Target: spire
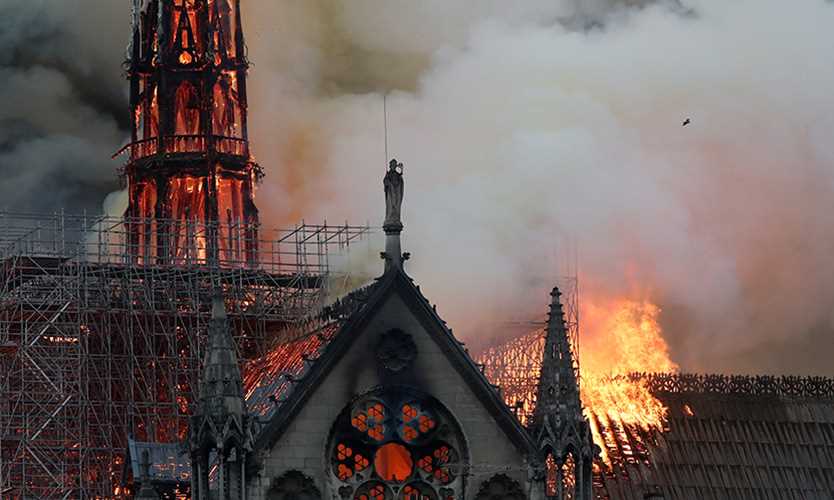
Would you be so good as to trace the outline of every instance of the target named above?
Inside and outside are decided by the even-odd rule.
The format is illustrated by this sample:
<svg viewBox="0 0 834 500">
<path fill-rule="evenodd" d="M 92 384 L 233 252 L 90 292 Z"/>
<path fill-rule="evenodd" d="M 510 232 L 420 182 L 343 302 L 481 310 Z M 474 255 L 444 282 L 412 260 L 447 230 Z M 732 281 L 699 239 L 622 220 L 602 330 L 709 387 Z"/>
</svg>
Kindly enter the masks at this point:
<svg viewBox="0 0 834 500">
<path fill-rule="evenodd" d="M 382 227 L 386 235 L 385 250 L 381 255 L 385 260 L 385 273 L 397 269 L 402 269 L 403 261 L 409 259 L 409 253 L 402 254 L 400 236 L 404 226 L 401 219 L 401 209 L 404 192 L 403 169 L 403 164 L 392 158 L 383 181 L 386 205 L 386 216 Z"/>
<path fill-rule="evenodd" d="M 540 476 L 543 482 L 539 483 L 546 498 L 588 500 L 593 499 L 592 468 L 593 458 L 598 452 L 593 440 L 589 422 L 584 418 L 569 337 L 558 288 L 554 287 L 551 293 L 551 300 L 536 404 L 531 430 L 540 452 L 545 474 Z M 573 467 L 566 467 L 569 460 L 573 460 Z"/>
<path fill-rule="evenodd" d="M 201 382 L 200 395 L 200 413 L 204 416 L 221 418 L 227 416 L 243 417 L 245 410 L 245 405 L 243 397 L 242 382 L 233 340 L 227 322 L 227 316 L 222 295 L 217 294 L 213 299 L 212 306 L 212 315 L 208 330 L 208 344 Z"/>
<path fill-rule="evenodd" d="M 252 420 L 247 413 L 242 387 L 242 379 L 222 295 L 217 294 L 212 301 L 212 315 L 208 330 L 208 346 L 201 380 L 199 404 L 196 414 L 191 418 L 189 430 L 192 464 L 192 498 L 196 500 L 239 500 L 245 498 L 246 478 L 245 466 L 248 453 L 251 449 L 252 429 Z M 216 464 L 219 497 L 210 492 L 209 473 Z"/>
<path fill-rule="evenodd" d="M 537 402 L 532 422 L 539 433 L 549 426 L 554 432 L 570 420 L 583 420 L 579 390 L 574 367 L 574 362 L 564 317 L 564 312 L 560 300 L 561 292 L 555 286 L 551 293 L 551 301 L 548 316 L 547 329 L 537 396 Z"/>
</svg>

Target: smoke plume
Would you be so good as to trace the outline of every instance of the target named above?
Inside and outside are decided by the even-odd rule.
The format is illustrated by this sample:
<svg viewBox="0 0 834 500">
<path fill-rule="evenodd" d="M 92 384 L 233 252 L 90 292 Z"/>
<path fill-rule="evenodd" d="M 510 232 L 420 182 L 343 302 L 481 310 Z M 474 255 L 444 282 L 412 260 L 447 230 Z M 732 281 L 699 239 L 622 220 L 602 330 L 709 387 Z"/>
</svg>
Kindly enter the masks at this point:
<svg viewBox="0 0 834 500">
<path fill-rule="evenodd" d="M 657 302 L 673 358 L 687 371 L 831 373 L 834 290 L 834 225 L 827 219 L 834 208 L 834 147 L 828 137 L 834 121 L 834 67 L 827 61 L 834 48 L 834 6 L 820 0 L 703 0 L 680 2 L 629 2 L 371 1 L 247 2 L 247 36 L 254 65 L 251 81 L 253 146 L 270 174 L 259 198 L 263 211 L 277 223 L 300 218 L 381 222 L 383 208 L 380 181 L 384 168 L 382 94 L 387 94 L 390 154 L 406 163 L 405 248 L 414 255 L 408 267 L 459 334 L 471 340 L 500 334 L 504 319 L 541 316 L 568 240 L 577 247 L 583 298 L 590 301 L 625 296 Z"/>
<path fill-rule="evenodd" d="M 660 317 L 674 360 L 686 371 L 832 373 L 834 310 L 834 182 L 833 101 L 834 5 L 822 0 L 682 0 L 678 1 L 590 0 L 421 0 L 249 0 L 242 2 L 250 60 L 250 130 L 255 153 L 268 175 L 257 199 L 266 225 L 280 225 L 301 219 L 381 223 L 383 209 L 381 180 L 385 167 L 382 95 L 387 95 L 390 155 L 406 163 L 404 248 L 413 255 L 407 267 L 458 334 L 471 341 L 501 335 L 504 320 L 542 316 L 548 290 L 576 247 L 583 299 L 600 303 L 619 297 L 650 300 L 663 308 Z M 127 137 L 126 87 L 119 70 L 128 36 L 129 2 L 97 0 L 13 0 L 0 3 L 0 188 L 4 207 L 77 209 L 97 205 L 115 186 L 115 165 L 108 157 Z"/>
<path fill-rule="evenodd" d="M 74 211 L 100 209 L 104 194 L 118 187 L 115 171 L 118 164 L 109 158 L 127 137 L 128 117 L 126 87 L 120 69 L 129 32 L 129 7 L 126 2 L 91 0 L 4 0 L 0 5 L 0 177 L 0 209 L 49 211 L 63 209 Z"/>
</svg>

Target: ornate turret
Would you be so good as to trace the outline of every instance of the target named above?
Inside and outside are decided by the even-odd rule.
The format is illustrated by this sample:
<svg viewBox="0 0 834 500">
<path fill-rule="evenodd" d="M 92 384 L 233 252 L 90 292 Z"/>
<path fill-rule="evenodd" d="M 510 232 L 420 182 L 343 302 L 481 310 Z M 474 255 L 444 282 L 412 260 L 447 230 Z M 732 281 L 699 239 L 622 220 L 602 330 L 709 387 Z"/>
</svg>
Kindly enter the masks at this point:
<svg viewBox="0 0 834 500">
<path fill-rule="evenodd" d="M 209 326 L 207 351 L 200 383 L 200 395 L 197 410 L 191 421 L 189 436 L 192 459 L 192 498 L 199 500 L 209 500 L 209 470 L 216 464 L 218 468 L 216 492 L 212 492 L 211 499 L 244 499 L 246 454 L 251 448 L 251 422 L 248 416 L 242 388 L 242 379 L 238 365 L 234 342 L 228 326 L 224 303 L 221 295 L 213 299 L 211 322 Z"/>
<path fill-rule="evenodd" d="M 227 262 L 251 263 L 256 261 L 258 213 L 254 203 L 254 185 L 262 172 L 251 157 L 248 144 L 246 78 L 248 66 L 240 18 L 239 0 L 134 0 L 133 31 L 126 68 L 129 79 L 132 132 L 130 144 L 123 150 L 130 153 L 123 171 L 129 188 L 128 231 L 132 254 L 138 262 L 181 263 L 201 263 L 215 256 Z"/>
<path fill-rule="evenodd" d="M 595 451 L 589 424 L 583 414 L 573 356 L 558 287 L 551 291 L 551 300 L 539 383 L 531 430 L 539 449 L 541 459 L 545 465 L 544 490 L 546 498 L 586 500 L 591 500 L 592 476 L 592 463 Z"/>
</svg>

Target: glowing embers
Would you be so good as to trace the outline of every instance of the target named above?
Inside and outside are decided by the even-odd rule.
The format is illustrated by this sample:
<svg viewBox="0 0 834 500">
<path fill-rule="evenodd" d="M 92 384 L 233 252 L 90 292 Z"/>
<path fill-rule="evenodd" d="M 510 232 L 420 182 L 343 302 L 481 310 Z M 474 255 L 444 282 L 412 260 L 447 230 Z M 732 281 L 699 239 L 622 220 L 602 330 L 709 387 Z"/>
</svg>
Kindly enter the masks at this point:
<svg viewBox="0 0 834 500">
<path fill-rule="evenodd" d="M 558 463 L 552 454 L 548 454 L 545 464 L 546 470 L 546 496 L 568 500 L 573 500 L 575 497 L 575 485 L 576 463 L 573 455 L 569 453 L 562 463 Z"/>
<path fill-rule="evenodd" d="M 236 49 L 237 29 L 237 0 L 209 0 L 209 21 L 212 27 L 212 33 L 211 38 L 215 54 L 215 65 L 220 65 L 223 61 L 222 54 L 226 54 L 230 59 L 234 59 L 237 53 Z"/>
<path fill-rule="evenodd" d="M 374 441 L 382 441 L 385 436 L 385 420 L 386 410 L 383 404 L 379 402 L 371 402 L 356 411 L 351 419 L 351 425 L 357 430 L 365 434 Z"/>
<path fill-rule="evenodd" d="M 184 65 L 188 65 L 192 63 L 193 61 L 193 57 L 190 52 L 186 51 L 182 51 L 178 59 L 180 63 Z"/>
<path fill-rule="evenodd" d="M 166 223 L 169 227 L 165 231 L 169 237 L 170 254 L 176 262 L 185 263 L 205 263 L 207 254 L 207 227 L 205 221 L 206 199 L 205 178 L 185 176 L 170 179 L 168 189 L 168 202 L 171 212 L 171 221 Z"/>
<path fill-rule="evenodd" d="M 198 19 L 195 0 L 181 0 L 174 3 L 176 4 L 171 19 L 171 24 L 173 36 L 171 42 L 178 54 L 178 62 L 183 65 L 189 65 L 196 62 L 198 52 L 202 52 L 202 44 L 199 36 Z"/>
<path fill-rule="evenodd" d="M 200 119 L 201 111 L 200 98 L 197 89 L 190 82 L 182 82 L 177 89 L 175 97 L 175 135 L 181 136 L 196 135 L 200 133 Z M 194 144 L 180 141 L 173 144 L 173 148 L 168 152 L 183 152 L 200 151 L 205 148 L 196 148 Z M 185 51 L 183 54 L 188 55 Z"/>
<path fill-rule="evenodd" d="M 213 87 L 212 133 L 216 136 L 232 138 L 242 138 L 243 119 L 237 75 L 232 72 L 222 72 Z"/>
<path fill-rule="evenodd" d="M 409 478 L 412 474 L 413 468 L 413 460 L 410 452 L 406 447 L 399 443 L 391 442 L 377 449 L 374 458 L 374 466 L 376 474 L 382 479 L 387 482 L 402 482 Z"/>
<path fill-rule="evenodd" d="M 220 223 L 218 235 L 218 241 L 221 261 L 242 263 L 254 261 L 257 251 L 256 221 L 251 216 L 247 218 L 244 212 L 244 199 L 250 197 L 251 189 L 249 178 L 226 177 L 222 172 L 222 166 L 217 164 L 216 188 L 218 207 L 218 216 Z"/>
</svg>

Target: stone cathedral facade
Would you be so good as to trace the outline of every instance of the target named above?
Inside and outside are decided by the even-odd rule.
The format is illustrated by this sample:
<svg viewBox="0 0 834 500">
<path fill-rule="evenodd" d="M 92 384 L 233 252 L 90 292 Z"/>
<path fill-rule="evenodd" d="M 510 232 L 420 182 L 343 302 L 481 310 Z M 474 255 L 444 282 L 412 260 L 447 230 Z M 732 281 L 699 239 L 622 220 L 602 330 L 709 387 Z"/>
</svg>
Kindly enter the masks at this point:
<svg viewBox="0 0 834 500">
<path fill-rule="evenodd" d="M 551 294 L 546 350 L 539 390 L 540 402 L 531 426 L 525 429 L 488 380 L 402 266 L 408 255 L 400 252 L 400 206 L 403 188 L 402 165 L 393 162 L 386 177 L 385 272 L 369 286 L 355 291 L 306 324 L 292 340 L 283 342 L 241 376 L 221 297 L 215 299 L 198 408 L 190 423 L 189 448 L 193 499 L 275 500 L 296 499 L 414 500 L 433 499 L 533 500 L 549 498 L 591 500 L 591 465 L 596 451 L 582 410 L 558 290 Z"/>
</svg>

